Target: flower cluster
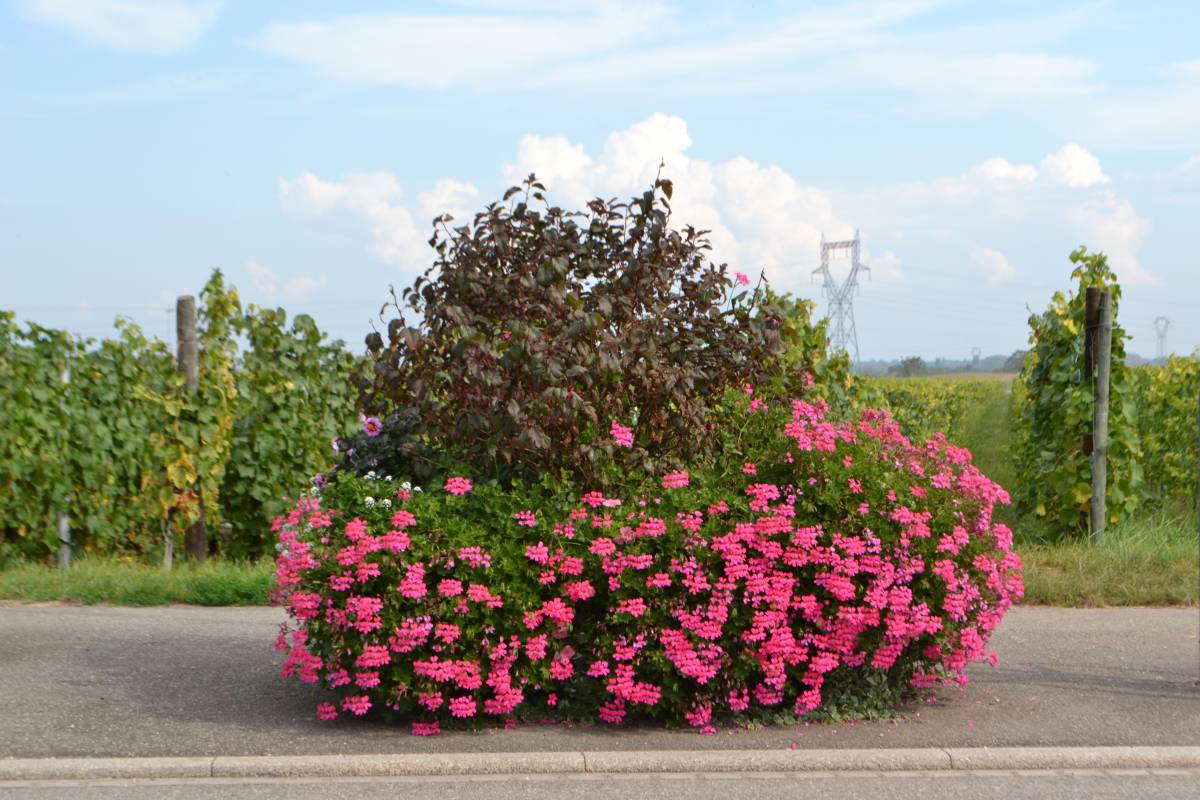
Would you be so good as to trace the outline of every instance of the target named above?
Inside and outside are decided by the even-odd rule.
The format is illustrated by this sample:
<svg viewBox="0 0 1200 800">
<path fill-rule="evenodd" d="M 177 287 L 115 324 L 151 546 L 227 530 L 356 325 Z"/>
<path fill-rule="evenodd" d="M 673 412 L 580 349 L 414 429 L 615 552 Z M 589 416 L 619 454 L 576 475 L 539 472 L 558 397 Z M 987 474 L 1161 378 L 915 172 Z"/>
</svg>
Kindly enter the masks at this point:
<svg viewBox="0 0 1200 800">
<path fill-rule="evenodd" d="M 292 617 L 276 644 L 287 653 L 282 674 L 322 685 L 341 699 L 316 706 L 322 720 L 386 707 L 410 717 L 415 734 L 433 734 L 446 722 L 582 713 L 615 725 L 633 716 L 688 723 L 707 733 L 721 720 L 787 711 L 802 716 L 817 711 L 845 673 L 874 672 L 899 691 L 947 682 L 965 685 L 967 664 L 993 658 L 986 641 L 1024 589 L 1010 531 L 992 519 L 994 505 L 1009 502 L 1006 493 L 971 464 L 970 453 L 938 437 L 917 444 L 906 439 L 886 412 L 868 411 L 852 422 L 831 421 L 822 403 L 756 405 L 748 396 L 739 408 L 753 444 L 725 470 L 675 471 L 657 479 L 666 496 L 614 498 L 588 491 L 564 512 L 555 503 L 529 511 L 518 496 L 492 527 L 466 523 L 458 534 L 446 534 L 445 514 L 466 515 L 500 489 L 481 487 L 465 502 L 440 493 L 411 494 L 393 514 L 353 502 L 352 476 L 335 478 L 320 497 L 303 498 L 278 524 L 277 596 Z M 471 487 L 466 478 L 448 478 L 446 492 L 464 495 Z"/>
</svg>

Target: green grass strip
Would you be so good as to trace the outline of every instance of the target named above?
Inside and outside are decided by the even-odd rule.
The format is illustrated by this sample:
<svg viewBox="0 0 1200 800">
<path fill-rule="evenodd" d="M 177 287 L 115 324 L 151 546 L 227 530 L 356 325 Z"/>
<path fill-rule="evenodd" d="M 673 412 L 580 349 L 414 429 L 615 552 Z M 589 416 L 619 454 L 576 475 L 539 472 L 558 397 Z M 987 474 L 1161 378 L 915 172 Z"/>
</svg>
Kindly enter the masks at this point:
<svg viewBox="0 0 1200 800">
<path fill-rule="evenodd" d="M 1026 604 L 1083 607 L 1141 605 L 1195 605 L 1200 594 L 1196 516 L 1162 513 L 1111 528 L 1102 546 L 1096 548 L 1083 538 L 1019 546 L 1025 565 Z M 154 565 L 90 558 L 77 561 L 69 571 L 25 563 L 0 572 L 0 602 L 57 602 L 143 606 L 181 603 L 210 606 L 267 605 L 273 570 L 271 562 L 236 562 L 210 561 L 198 566 L 181 564 L 168 573 Z"/>
<path fill-rule="evenodd" d="M 1200 574 L 1196 516 L 1161 513 L 1111 527 L 1106 533 L 1103 543 L 1098 548 L 1082 537 L 1050 543 L 1032 544 L 1017 548 L 1024 561 L 1025 603 L 1078 607 L 1146 605 L 1196 605 L 1200 594 Z"/>
<path fill-rule="evenodd" d="M 84 604 L 106 604 L 130 606 L 150 606 L 180 603 L 208 606 L 234 606 L 267 605 L 273 570 L 272 563 L 265 561 L 256 563 L 212 561 L 199 565 L 181 564 L 169 572 L 156 565 L 96 559 L 80 559 L 67 571 L 41 565 L 25 564 L 0 572 L 0 601 L 43 602 L 54 601 Z"/>
</svg>

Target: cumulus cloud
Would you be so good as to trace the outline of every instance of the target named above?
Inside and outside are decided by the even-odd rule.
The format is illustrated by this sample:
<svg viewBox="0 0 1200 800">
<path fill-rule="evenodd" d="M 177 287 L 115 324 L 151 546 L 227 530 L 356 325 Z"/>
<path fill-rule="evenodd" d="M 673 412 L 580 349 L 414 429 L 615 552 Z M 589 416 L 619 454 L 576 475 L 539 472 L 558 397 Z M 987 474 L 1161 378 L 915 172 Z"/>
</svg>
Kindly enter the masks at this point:
<svg viewBox="0 0 1200 800">
<path fill-rule="evenodd" d="M 818 266 L 821 239 L 850 239 L 859 227 L 863 232 L 863 258 L 873 283 L 890 283 L 920 274 L 921 266 L 905 267 L 902 255 L 907 247 L 940 248 L 967 262 L 992 286 L 1013 281 L 1017 274 L 1006 252 L 1026 258 L 1030 230 L 1041 227 L 1064 254 L 1081 242 L 1106 252 L 1121 279 L 1131 284 L 1154 284 L 1158 278 L 1140 261 L 1139 250 L 1151 226 L 1129 202 L 1111 189 L 1098 161 L 1080 145 L 1067 145 L 1039 160 L 1040 168 L 995 155 L 948 177 L 837 194 L 806 184 L 779 165 L 764 164 L 742 155 L 716 162 L 691 156 L 692 137 L 683 118 L 657 114 L 609 134 L 597 151 L 560 136 L 525 135 L 516 145 L 514 157 L 501 171 L 509 185 L 534 172 L 547 187 L 552 202 L 577 209 L 594 197 L 620 197 L 642 192 L 661 170 L 674 184 L 673 219 L 709 231 L 713 258 L 745 273 L 764 274 L 778 290 L 814 294 L 812 270 Z M 306 172 L 278 182 L 284 208 L 301 213 L 346 213 L 368 222 L 371 251 L 380 259 L 414 273 L 430 263 L 428 220 L 444 211 L 464 220 L 480 205 L 481 192 L 473 183 L 446 179 L 407 197 L 395 175 L 385 172 L 349 174 L 335 181 Z M 850 266 L 842 258 L 830 264 L 839 279 Z"/>
<path fill-rule="evenodd" d="M 1001 157 L 992 157 L 971 168 L 967 173 L 967 177 L 979 177 L 988 181 L 1013 181 L 1019 183 L 1032 183 L 1038 176 L 1038 170 L 1031 165 L 1014 164 Z"/>
<path fill-rule="evenodd" d="M 49 25 L 67 31 L 88 44 L 115 50 L 153 54 L 169 54 L 184 49 L 202 36 L 215 22 L 222 4 L 219 0 L 203 2 L 185 2 L 181 0 L 21 0 L 19 14 L 26 20 Z"/>
<path fill-rule="evenodd" d="M 990 286 L 1010 281 L 1015 278 L 1016 272 L 1006 256 L 1000 251 L 988 248 L 982 248 L 975 252 L 972 259 L 975 265 L 984 275 L 985 279 Z"/>
<path fill-rule="evenodd" d="M 1086 233 L 1092 250 L 1100 250 L 1106 253 L 1113 268 L 1123 282 L 1134 285 L 1156 285 L 1161 283 L 1160 279 L 1146 268 L 1141 261 L 1138 252 L 1144 238 L 1152 230 L 1150 221 L 1138 215 L 1131 202 L 1118 196 L 1113 191 L 1103 190 L 1070 213 Z"/>
<path fill-rule="evenodd" d="M 1042 158 L 1041 165 L 1044 175 L 1051 180 L 1068 187 L 1079 188 L 1110 182 L 1110 178 L 1104 174 L 1099 161 L 1093 154 L 1078 144 L 1068 143 L 1057 151 Z"/>
<path fill-rule="evenodd" d="M 293 179 L 279 179 L 280 194 L 285 209 L 302 213 L 327 213 L 337 211 L 347 211 L 364 218 L 369 222 L 373 242 L 370 249 L 380 260 L 411 267 L 428 259 L 428 228 L 424 221 L 419 226 L 412 210 L 402 203 L 403 193 L 396 177 L 387 172 L 355 173 L 347 175 L 340 181 L 325 180 L 307 171 Z"/>
<path fill-rule="evenodd" d="M 782 168 L 739 157 L 717 163 L 689 156 L 692 140 L 684 119 L 656 113 L 650 117 L 609 135 L 594 158 L 583 146 L 561 137 L 525 136 L 518 142 L 514 160 L 502 169 L 507 182 L 515 184 L 532 172 L 545 184 L 553 201 L 566 207 L 580 207 L 594 197 L 627 196 L 646 190 L 661 169 L 674 182 L 673 213 L 675 220 L 708 231 L 715 259 L 747 273 L 764 273 L 780 289 L 807 288 L 818 259 L 821 234 L 833 239 L 853 237 L 854 227 L 836 214 L 829 197 L 821 190 L 802 184 Z M 473 183 L 442 179 L 407 203 L 396 176 L 383 172 L 352 174 L 333 181 L 305 171 L 295 178 L 279 180 L 281 200 L 286 210 L 302 213 L 348 212 L 369 222 L 372 251 L 379 259 L 413 271 L 429 263 L 427 220 L 446 211 L 463 220 L 479 206 L 480 191 Z M 900 257 L 885 251 L 873 276 L 880 281 L 900 278 Z"/>
<path fill-rule="evenodd" d="M 819 244 L 822 233 L 831 238 L 850 238 L 855 228 L 836 214 L 826 192 L 802 184 L 778 165 L 764 165 L 742 156 L 718 163 L 689 156 L 692 140 L 684 119 L 657 113 L 648 118 L 608 136 L 596 158 L 589 156 L 583 146 L 559 137 L 524 136 L 518 147 L 516 160 L 504 169 L 510 182 L 534 172 L 559 202 L 577 206 L 596 196 L 620 196 L 640 192 L 653 181 L 660 168 L 674 184 L 673 217 L 709 232 L 714 258 L 749 273 L 763 272 L 779 288 L 794 289 L 807 284 L 819 257 Z M 899 268 L 889 263 L 882 273 L 894 278 Z"/>
</svg>

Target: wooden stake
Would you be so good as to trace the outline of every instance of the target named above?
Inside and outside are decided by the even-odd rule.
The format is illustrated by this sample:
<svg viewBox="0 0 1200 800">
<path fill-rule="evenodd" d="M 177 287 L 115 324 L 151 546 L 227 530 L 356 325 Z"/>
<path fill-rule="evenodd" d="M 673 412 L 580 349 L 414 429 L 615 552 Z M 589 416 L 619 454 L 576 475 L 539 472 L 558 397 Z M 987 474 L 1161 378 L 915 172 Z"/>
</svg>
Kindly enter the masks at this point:
<svg viewBox="0 0 1200 800">
<path fill-rule="evenodd" d="M 1095 330 L 1094 356 L 1096 371 L 1094 391 L 1093 446 L 1090 458 L 1092 477 L 1092 488 L 1090 514 L 1091 541 L 1098 546 L 1102 540 L 1106 522 L 1106 507 L 1109 389 L 1111 362 L 1111 341 L 1112 327 L 1111 294 L 1103 291 L 1100 295 L 1098 321 Z"/>
<path fill-rule="evenodd" d="M 176 311 L 178 354 L 178 369 L 184 376 L 186 393 L 190 395 L 198 391 L 199 377 L 196 299 L 190 295 L 178 297 Z M 185 534 L 185 552 L 189 560 L 200 562 L 206 559 L 208 550 L 207 529 L 203 508 L 203 495 L 197 491 L 200 507 L 198 519 L 189 525 Z"/>
</svg>

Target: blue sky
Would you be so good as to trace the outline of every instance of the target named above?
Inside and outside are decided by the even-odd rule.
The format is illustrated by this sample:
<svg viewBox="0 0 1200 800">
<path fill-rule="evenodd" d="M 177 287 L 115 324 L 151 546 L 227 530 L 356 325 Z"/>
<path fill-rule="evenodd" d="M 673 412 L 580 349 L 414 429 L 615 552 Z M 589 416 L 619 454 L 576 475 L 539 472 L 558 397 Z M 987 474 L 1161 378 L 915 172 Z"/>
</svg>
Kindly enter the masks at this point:
<svg viewBox="0 0 1200 800">
<path fill-rule="evenodd" d="M 676 217 L 712 229 L 716 253 L 739 271 L 765 272 L 775 287 L 820 299 L 812 278 L 821 234 L 838 239 L 860 229 L 871 274 L 855 304 L 862 358 L 968 356 L 971 348 L 1004 353 L 1025 345 L 1027 315 L 1069 282 L 1068 252 L 1081 243 L 1108 253 L 1124 284 L 1122 318 L 1137 353 L 1155 354 L 1154 318 L 1169 317 L 1169 349 L 1190 353 L 1200 342 L 1200 320 L 1190 310 L 1200 292 L 1200 260 L 1193 235 L 1200 215 L 1200 2 L 1075 2 L 646 2 L 547 0 L 459 0 L 437 3 L 173 0 L 17 0 L 0 5 L 0 305 L 28 319 L 100 337 L 122 313 L 162 338 L 171 335 L 173 297 L 198 290 L 213 265 L 221 267 L 249 302 L 312 313 L 324 329 L 358 347 L 391 284 L 403 286 L 428 264 L 428 220 L 445 209 L 462 216 L 497 197 L 514 178 L 535 170 L 563 205 L 642 190 L 662 159 L 676 184 Z"/>
</svg>

